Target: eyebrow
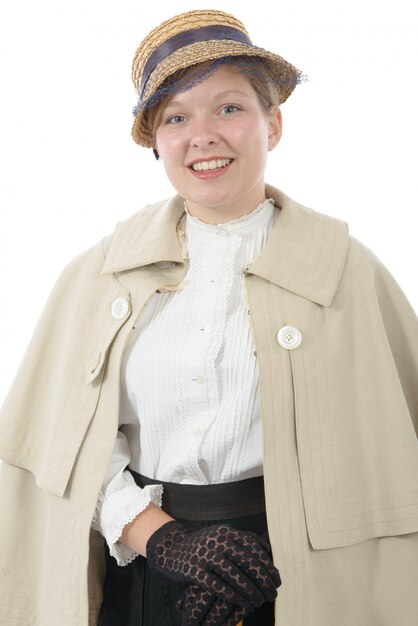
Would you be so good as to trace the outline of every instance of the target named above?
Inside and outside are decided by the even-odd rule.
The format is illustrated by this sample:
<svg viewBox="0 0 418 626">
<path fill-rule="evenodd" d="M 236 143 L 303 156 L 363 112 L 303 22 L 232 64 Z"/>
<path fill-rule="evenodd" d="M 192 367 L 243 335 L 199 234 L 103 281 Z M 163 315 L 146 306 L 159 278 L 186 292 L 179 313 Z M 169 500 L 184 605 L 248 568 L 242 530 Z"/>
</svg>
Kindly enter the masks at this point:
<svg viewBox="0 0 418 626">
<path fill-rule="evenodd" d="M 230 94 L 238 94 L 247 98 L 250 98 L 249 94 L 239 90 L 227 90 L 216 94 L 215 99 L 221 98 L 226 96 Z M 167 104 L 165 108 L 168 108 L 172 106 L 181 106 L 185 103 L 183 103 L 177 100 L 173 100 L 168 103 Z"/>
</svg>

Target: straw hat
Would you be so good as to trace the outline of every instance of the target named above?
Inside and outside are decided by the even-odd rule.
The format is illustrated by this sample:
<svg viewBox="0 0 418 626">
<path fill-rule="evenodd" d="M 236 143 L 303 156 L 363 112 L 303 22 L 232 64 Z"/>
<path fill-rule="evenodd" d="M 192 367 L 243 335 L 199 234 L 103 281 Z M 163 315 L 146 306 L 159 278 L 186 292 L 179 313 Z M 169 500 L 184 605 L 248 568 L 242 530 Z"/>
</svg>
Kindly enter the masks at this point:
<svg viewBox="0 0 418 626">
<path fill-rule="evenodd" d="M 176 91 L 176 86 L 174 82 L 168 85 L 170 75 L 183 68 L 188 68 L 202 62 L 211 60 L 220 63 L 227 57 L 245 56 L 262 58 L 266 63 L 270 77 L 278 90 L 280 105 L 288 98 L 297 84 L 306 78 L 299 70 L 278 55 L 253 45 L 243 24 L 232 15 L 218 10 L 195 10 L 177 15 L 165 21 L 151 31 L 143 40 L 136 51 L 132 64 L 132 79 L 139 96 L 138 102 L 133 111 L 135 118 L 132 130 L 133 139 L 137 144 L 147 147 L 153 147 L 152 135 L 144 117 L 144 111 Z M 190 87 L 197 82 L 196 78 Z"/>
</svg>

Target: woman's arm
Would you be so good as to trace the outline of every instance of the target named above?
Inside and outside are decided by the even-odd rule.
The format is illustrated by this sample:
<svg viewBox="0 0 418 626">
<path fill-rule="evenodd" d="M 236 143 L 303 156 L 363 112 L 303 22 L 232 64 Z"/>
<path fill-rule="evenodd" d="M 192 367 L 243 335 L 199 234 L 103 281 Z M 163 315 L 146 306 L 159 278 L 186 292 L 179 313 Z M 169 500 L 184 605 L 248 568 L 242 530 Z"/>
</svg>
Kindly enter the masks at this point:
<svg viewBox="0 0 418 626">
<path fill-rule="evenodd" d="M 159 528 L 164 524 L 174 519 L 154 504 L 150 503 L 134 520 L 125 526 L 119 539 L 119 542 L 127 546 L 132 550 L 146 557 L 146 544 L 150 536 Z"/>
<path fill-rule="evenodd" d="M 92 523 L 92 527 L 101 533 L 106 540 L 110 553 L 121 566 L 126 565 L 138 556 L 139 552 L 131 548 L 129 544 L 122 543 L 121 536 L 126 527 L 125 534 L 133 527 L 140 514 L 145 512 L 151 504 L 158 510 L 161 505 L 162 485 L 151 485 L 141 488 L 137 485 L 131 473 L 125 469 L 130 465 L 131 455 L 129 444 L 124 434 L 119 431 L 115 442 L 110 464 L 102 485 Z M 150 518 L 155 519 L 155 512 L 141 519 L 141 526 L 143 521 L 147 523 L 147 529 Z M 173 518 L 164 518 L 167 522 Z M 152 523 L 150 529 L 154 527 L 156 523 Z M 131 536 L 137 536 L 137 532 L 134 532 Z"/>
</svg>

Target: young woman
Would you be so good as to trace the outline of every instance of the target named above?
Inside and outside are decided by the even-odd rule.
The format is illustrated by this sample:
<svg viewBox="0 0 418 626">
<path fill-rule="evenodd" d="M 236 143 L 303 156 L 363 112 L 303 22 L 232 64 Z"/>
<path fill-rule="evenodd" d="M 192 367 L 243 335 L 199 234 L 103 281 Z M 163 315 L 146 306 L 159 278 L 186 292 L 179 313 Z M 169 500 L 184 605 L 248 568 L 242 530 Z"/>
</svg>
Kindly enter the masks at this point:
<svg viewBox="0 0 418 626">
<path fill-rule="evenodd" d="M 350 237 L 345 223 L 304 207 L 264 180 L 267 155 L 281 140 L 281 106 L 304 76 L 279 56 L 252 45 L 243 24 L 227 13 L 205 10 L 180 14 L 158 26 L 142 41 L 133 61 L 133 78 L 139 93 L 132 133 L 137 144 L 154 149 L 178 195 L 144 208 L 66 268 L 53 291 L 1 416 L 2 500 L 0 617 L 3 624 L 131 626 L 203 625 L 312 626 L 409 626 L 417 620 L 415 600 L 418 571 L 417 318 L 391 275 L 368 249 Z"/>
</svg>

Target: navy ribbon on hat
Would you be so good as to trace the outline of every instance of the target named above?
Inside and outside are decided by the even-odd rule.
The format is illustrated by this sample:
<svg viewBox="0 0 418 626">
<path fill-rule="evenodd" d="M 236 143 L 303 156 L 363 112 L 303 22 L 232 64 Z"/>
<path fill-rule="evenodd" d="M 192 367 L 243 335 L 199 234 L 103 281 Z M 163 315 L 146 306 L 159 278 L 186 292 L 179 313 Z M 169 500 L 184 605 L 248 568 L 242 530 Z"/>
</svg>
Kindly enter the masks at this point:
<svg viewBox="0 0 418 626">
<path fill-rule="evenodd" d="M 214 25 L 185 31 L 180 33 L 167 40 L 157 47 L 151 55 L 145 65 L 141 80 L 140 91 L 140 99 L 142 99 L 148 79 L 150 75 L 162 60 L 180 48 L 184 47 L 197 42 L 220 39 L 225 40 L 233 40 L 248 45 L 252 45 L 250 38 L 243 32 L 235 28 L 227 26 Z"/>
</svg>

